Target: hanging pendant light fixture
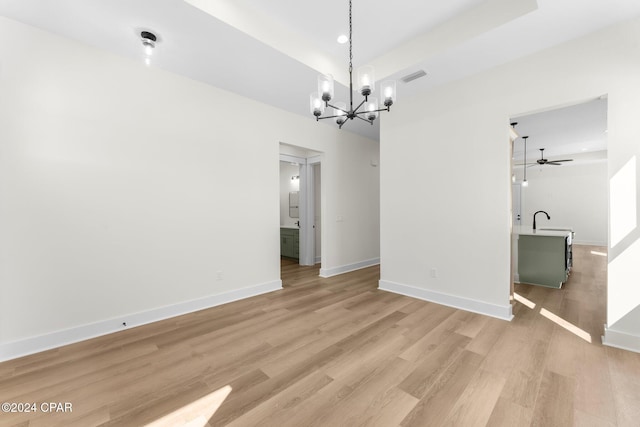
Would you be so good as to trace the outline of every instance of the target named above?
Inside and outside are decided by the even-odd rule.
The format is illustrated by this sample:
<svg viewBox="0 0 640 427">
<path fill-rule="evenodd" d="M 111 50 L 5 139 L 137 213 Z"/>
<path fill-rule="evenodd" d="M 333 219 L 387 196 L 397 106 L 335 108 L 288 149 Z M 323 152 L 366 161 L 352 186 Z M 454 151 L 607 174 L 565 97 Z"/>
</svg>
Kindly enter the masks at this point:
<svg viewBox="0 0 640 427">
<path fill-rule="evenodd" d="M 528 182 L 526 178 L 527 163 L 526 162 L 526 153 L 527 149 L 526 147 L 528 136 L 524 136 L 522 137 L 524 140 L 524 166 L 523 164 L 524 170 L 524 177 L 523 181 L 521 185 L 524 187 L 526 187 L 528 186 Z"/>
<path fill-rule="evenodd" d="M 356 118 L 372 124 L 380 111 L 390 111 L 390 107 L 396 99 L 396 82 L 390 80 L 381 83 L 380 93 L 382 94 L 381 100 L 384 107 L 379 109 L 378 98 L 369 96 L 375 91 L 375 74 L 372 66 L 364 66 L 358 69 L 357 74 L 358 89 L 364 98 L 354 109 L 353 100 L 353 67 L 352 62 L 353 58 L 352 47 L 352 1 L 349 0 L 349 86 L 350 92 L 349 107 L 344 103 L 329 104 L 334 95 L 334 81 L 332 75 L 319 75 L 318 80 L 318 91 L 310 94 L 310 110 L 317 120 L 335 118 L 340 129 L 349 120 Z M 333 108 L 333 115 L 322 117 L 327 107 Z"/>
</svg>

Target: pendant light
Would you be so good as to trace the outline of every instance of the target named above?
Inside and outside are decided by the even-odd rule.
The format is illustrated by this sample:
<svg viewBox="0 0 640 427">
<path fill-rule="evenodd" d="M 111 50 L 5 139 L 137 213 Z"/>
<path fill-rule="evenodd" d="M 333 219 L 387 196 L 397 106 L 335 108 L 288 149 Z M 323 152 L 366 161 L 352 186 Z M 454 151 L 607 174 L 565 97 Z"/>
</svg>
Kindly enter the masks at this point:
<svg viewBox="0 0 640 427">
<path fill-rule="evenodd" d="M 526 160 L 527 142 L 528 136 L 524 136 L 522 137 L 524 140 L 524 166 L 523 164 L 524 170 L 524 178 L 522 183 L 522 187 L 526 187 L 528 186 L 528 182 L 526 178 L 526 173 L 527 167 Z"/>
<path fill-rule="evenodd" d="M 329 104 L 334 95 L 334 78 L 330 75 L 319 75 L 318 80 L 318 91 L 310 94 L 310 110 L 317 120 L 335 118 L 340 129 L 349 120 L 356 118 L 372 124 L 380 111 L 389 111 L 396 98 L 396 81 L 385 81 L 380 84 L 381 101 L 384 108 L 379 108 L 378 98 L 371 96 L 375 90 L 375 74 L 372 66 L 364 66 L 358 69 L 357 76 L 358 90 L 365 99 L 354 108 L 353 101 L 353 68 L 352 61 L 353 57 L 352 48 L 352 1 L 349 0 L 349 87 L 350 92 L 349 107 L 344 103 Z M 332 107 L 333 115 L 323 116 L 327 107 Z"/>
</svg>

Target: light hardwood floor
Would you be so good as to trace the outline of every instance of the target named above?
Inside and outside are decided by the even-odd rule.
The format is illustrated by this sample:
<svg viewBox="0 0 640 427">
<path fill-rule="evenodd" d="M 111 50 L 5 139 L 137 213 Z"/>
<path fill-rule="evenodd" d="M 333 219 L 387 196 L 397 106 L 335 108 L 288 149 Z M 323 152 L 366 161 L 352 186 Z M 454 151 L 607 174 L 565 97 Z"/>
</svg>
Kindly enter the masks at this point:
<svg viewBox="0 0 640 427">
<path fill-rule="evenodd" d="M 0 414 L 0 425 L 41 426 L 137 426 L 146 424 L 204 426 L 512 426 L 638 426 L 640 421 L 640 355 L 600 345 L 605 319 L 606 257 L 590 253 L 604 248 L 575 246 L 575 269 L 562 291 L 518 284 L 512 323 L 377 290 L 378 268 L 374 267 L 328 279 L 318 278 L 318 269 L 282 261 L 283 290 L 0 364 L 0 402 L 72 402 L 73 413 Z"/>
</svg>

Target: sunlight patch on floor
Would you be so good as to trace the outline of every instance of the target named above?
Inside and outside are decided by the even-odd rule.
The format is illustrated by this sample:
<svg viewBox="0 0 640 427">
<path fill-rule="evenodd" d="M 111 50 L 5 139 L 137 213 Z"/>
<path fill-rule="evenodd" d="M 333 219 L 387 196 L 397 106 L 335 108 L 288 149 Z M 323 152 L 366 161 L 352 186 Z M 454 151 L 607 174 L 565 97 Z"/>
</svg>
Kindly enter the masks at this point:
<svg viewBox="0 0 640 427">
<path fill-rule="evenodd" d="M 589 252 L 593 255 L 594 255 L 606 257 L 607 255 L 607 253 L 597 251 L 593 251 L 593 250 Z"/>
<path fill-rule="evenodd" d="M 540 309 L 540 314 L 570 332 L 582 339 L 590 343 L 592 342 L 591 335 L 587 332 L 581 329 L 544 308 Z"/>
<path fill-rule="evenodd" d="M 149 427 L 204 427 L 208 425 L 209 420 L 215 413 L 232 391 L 232 387 L 227 385 L 195 401 L 190 403 L 155 421 L 146 425 Z"/>
<path fill-rule="evenodd" d="M 515 300 L 521 303 L 531 309 L 534 309 L 536 306 L 536 304 L 528 299 L 522 296 L 517 293 L 514 293 L 514 296 Z"/>
</svg>

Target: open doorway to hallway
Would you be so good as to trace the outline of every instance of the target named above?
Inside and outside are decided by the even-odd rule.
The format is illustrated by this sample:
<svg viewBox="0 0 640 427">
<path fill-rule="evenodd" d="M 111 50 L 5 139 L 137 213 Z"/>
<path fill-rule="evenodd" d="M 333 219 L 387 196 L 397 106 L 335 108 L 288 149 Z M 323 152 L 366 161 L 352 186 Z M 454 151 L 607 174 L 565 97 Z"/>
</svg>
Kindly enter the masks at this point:
<svg viewBox="0 0 640 427">
<path fill-rule="evenodd" d="M 322 262 L 322 219 L 321 164 L 322 154 L 315 151 L 289 145 L 280 144 L 280 234 L 281 268 L 292 265 L 313 266 Z"/>
</svg>

